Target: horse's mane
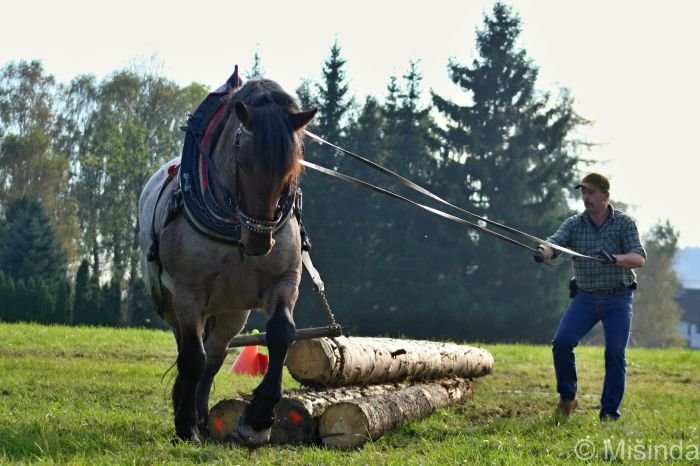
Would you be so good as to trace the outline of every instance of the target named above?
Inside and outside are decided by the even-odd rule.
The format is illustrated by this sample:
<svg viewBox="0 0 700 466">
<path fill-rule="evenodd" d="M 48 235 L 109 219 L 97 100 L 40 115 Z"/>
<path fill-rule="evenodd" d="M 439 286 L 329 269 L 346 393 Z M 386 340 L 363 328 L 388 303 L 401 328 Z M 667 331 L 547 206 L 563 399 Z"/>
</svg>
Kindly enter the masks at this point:
<svg viewBox="0 0 700 466">
<path fill-rule="evenodd" d="M 227 122 L 234 115 L 235 102 L 242 102 L 255 109 L 254 148 L 256 156 L 264 157 L 263 162 L 269 169 L 272 176 L 281 176 L 291 165 L 292 169 L 290 176 L 292 181 L 297 179 L 301 171 L 299 161 L 301 154 L 298 141 L 290 124 L 288 114 L 300 111 L 300 106 L 296 99 L 283 90 L 281 86 L 274 81 L 267 79 L 254 79 L 247 82 L 241 87 L 232 91 L 227 97 L 228 101 L 223 116 L 211 133 L 212 140 L 217 141 Z"/>
</svg>

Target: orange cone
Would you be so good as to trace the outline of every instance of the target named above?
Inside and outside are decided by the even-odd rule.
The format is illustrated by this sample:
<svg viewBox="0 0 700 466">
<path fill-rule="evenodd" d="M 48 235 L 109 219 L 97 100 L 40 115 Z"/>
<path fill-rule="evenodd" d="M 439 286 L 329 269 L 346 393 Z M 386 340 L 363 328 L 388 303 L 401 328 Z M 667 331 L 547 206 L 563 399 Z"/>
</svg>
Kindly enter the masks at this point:
<svg viewBox="0 0 700 466">
<path fill-rule="evenodd" d="M 259 352 L 257 346 L 246 346 L 236 358 L 230 370 L 231 373 L 242 375 L 248 375 L 253 376 L 264 375 L 267 369 L 268 363 L 268 356 Z"/>
</svg>

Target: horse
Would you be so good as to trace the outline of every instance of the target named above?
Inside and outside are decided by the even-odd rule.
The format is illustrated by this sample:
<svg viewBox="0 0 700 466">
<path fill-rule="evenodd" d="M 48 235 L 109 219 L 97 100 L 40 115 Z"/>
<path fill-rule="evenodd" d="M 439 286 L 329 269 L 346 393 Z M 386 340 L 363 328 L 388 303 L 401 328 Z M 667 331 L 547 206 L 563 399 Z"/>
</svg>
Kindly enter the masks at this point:
<svg viewBox="0 0 700 466">
<path fill-rule="evenodd" d="M 293 215 L 280 219 L 280 205 L 296 191 L 302 168 L 304 127 L 315 117 L 316 109 L 302 110 L 298 102 L 271 79 L 254 79 L 226 94 L 218 120 L 207 136 L 207 141 L 198 140 L 198 149 L 208 155 L 206 172 L 216 179 L 209 187 L 217 205 L 226 206 L 240 226 L 240 236 L 231 241 L 223 241 L 200 232 L 184 208 L 173 211 L 171 199 L 176 199 L 177 189 L 188 189 L 170 180 L 169 172 L 181 161 L 177 158 L 163 165 L 146 183 L 139 200 L 139 238 L 144 278 L 163 320 L 172 328 L 177 345 L 176 378 L 171 392 L 176 436 L 184 441 L 201 442 L 207 433 L 208 404 L 212 381 L 224 362 L 228 344 L 244 327 L 251 309 L 263 309 L 266 316 L 266 344 L 269 355 L 269 366 L 261 382 L 253 391 L 248 404 L 236 425 L 238 440 L 251 447 L 268 443 L 274 418 L 273 409 L 280 398 L 283 364 L 295 334 L 293 311 L 297 299 L 302 265 L 300 219 Z"/>
</svg>

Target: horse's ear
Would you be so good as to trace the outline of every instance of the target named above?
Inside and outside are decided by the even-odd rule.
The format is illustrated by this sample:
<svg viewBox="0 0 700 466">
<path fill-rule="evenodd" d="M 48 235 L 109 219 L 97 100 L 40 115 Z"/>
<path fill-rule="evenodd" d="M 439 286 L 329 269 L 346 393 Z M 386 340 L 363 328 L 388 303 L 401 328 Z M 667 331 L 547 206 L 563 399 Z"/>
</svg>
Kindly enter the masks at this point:
<svg viewBox="0 0 700 466">
<path fill-rule="evenodd" d="M 316 108 L 309 110 L 296 113 L 292 113 L 290 116 L 290 122 L 294 130 L 298 130 L 309 124 L 314 117 L 318 109 Z"/>
<path fill-rule="evenodd" d="M 253 108 L 248 106 L 240 101 L 235 102 L 235 111 L 238 119 L 241 123 L 247 130 L 252 131 L 252 125 L 254 112 Z"/>
</svg>

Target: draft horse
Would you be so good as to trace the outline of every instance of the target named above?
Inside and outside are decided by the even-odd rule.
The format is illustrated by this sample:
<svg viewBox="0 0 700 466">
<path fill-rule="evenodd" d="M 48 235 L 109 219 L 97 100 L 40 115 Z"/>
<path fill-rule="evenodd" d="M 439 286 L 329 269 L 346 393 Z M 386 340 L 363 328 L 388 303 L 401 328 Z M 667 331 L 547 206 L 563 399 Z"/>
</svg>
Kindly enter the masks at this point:
<svg viewBox="0 0 700 466">
<path fill-rule="evenodd" d="M 172 190 L 182 189 L 182 182 L 168 182 L 168 172 L 179 160 L 175 159 L 159 169 L 146 184 L 139 201 L 140 242 L 144 275 L 161 315 L 173 330 L 177 345 L 177 374 L 172 393 L 176 434 L 180 439 L 197 442 L 206 434 L 209 396 L 213 378 L 222 366 L 230 340 L 243 329 L 251 309 L 264 309 L 266 316 L 266 343 L 269 354 L 269 367 L 261 382 L 253 391 L 250 403 L 238 421 L 236 429 L 239 440 L 253 447 L 268 442 L 274 417 L 273 408 L 280 398 L 283 364 L 295 333 L 293 315 L 301 273 L 301 254 L 300 223 L 294 215 L 280 218 L 280 206 L 295 192 L 301 169 L 303 131 L 317 110 L 302 111 L 297 101 L 272 80 L 257 79 L 231 91 L 215 126 L 207 136 L 209 144 L 203 149 L 216 170 L 218 182 L 209 187 L 218 205 L 226 206 L 240 224 L 240 237 L 234 242 L 224 242 L 202 234 L 184 209 L 172 213 Z"/>
</svg>

